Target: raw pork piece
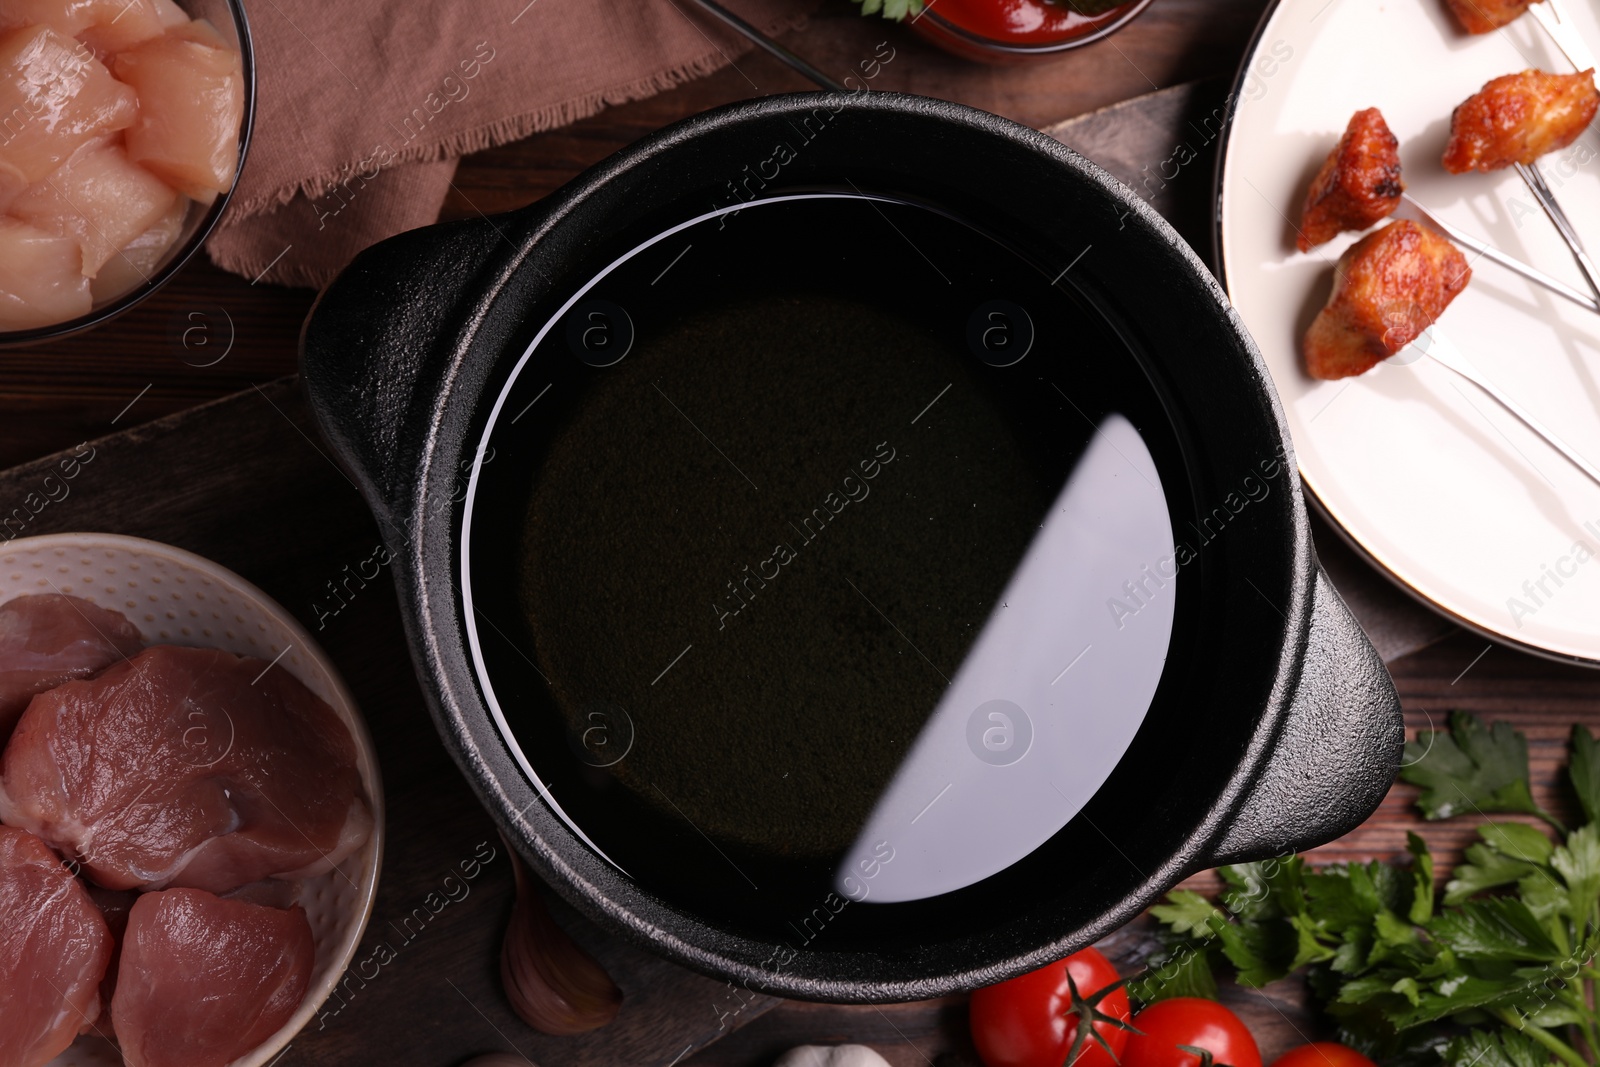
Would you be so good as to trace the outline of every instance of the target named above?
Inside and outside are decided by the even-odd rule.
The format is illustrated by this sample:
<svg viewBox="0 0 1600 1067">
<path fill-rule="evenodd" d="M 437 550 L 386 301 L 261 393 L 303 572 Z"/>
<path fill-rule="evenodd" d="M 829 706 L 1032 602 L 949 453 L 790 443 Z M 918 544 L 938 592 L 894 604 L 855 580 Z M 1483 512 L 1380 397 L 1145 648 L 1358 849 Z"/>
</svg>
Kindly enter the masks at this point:
<svg viewBox="0 0 1600 1067">
<path fill-rule="evenodd" d="M 85 45 L 41 25 L 0 34 L 0 161 L 9 165 L 28 183 L 40 181 L 57 169 L 73 152 L 95 136 L 130 126 L 139 108 L 134 89 L 117 81 Z"/>
<path fill-rule="evenodd" d="M 372 821 L 361 795 L 353 739 L 335 713 L 284 669 L 217 650 L 156 646 L 110 668 L 93 680 L 67 683 L 33 699 L 0 760 L 0 821 L 35 831 L 62 853 L 80 860 L 89 878 L 110 889 L 192 887 L 222 893 L 265 877 L 302 878 L 324 873 L 365 843 Z"/>
<path fill-rule="evenodd" d="M 130 1067 L 223 1067 L 261 1044 L 286 1023 L 301 1003 L 309 984 L 314 958 L 312 933 L 302 908 L 286 910 L 220 898 L 200 890 L 175 889 L 142 895 L 133 906 L 124 938 L 112 1016 L 124 1059 Z"/>
<path fill-rule="evenodd" d="M 81 272 L 81 249 L 75 240 L 54 235 L 9 217 L 0 217 L 0 329 L 13 330 L 45 326 L 87 314 L 92 306 L 90 281 Z"/>
<path fill-rule="evenodd" d="M 14 200 L 9 212 L 21 220 L 55 235 L 74 238 L 82 250 L 82 274 L 93 279 L 105 263 L 161 219 L 173 205 L 178 195 L 150 172 L 131 162 L 120 144 L 92 145 L 77 153 L 42 182 L 28 188 Z"/>
<path fill-rule="evenodd" d="M 161 14 L 153 0 L 5 0 L 0 6 L 0 31 L 41 24 L 65 36 L 85 38 L 90 47 L 102 54 L 118 51 L 161 34 L 165 28 Z"/>
<path fill-rule="evenodd" d="M 40 1067 L 70 1046 L 79 1032 L 93 1024 L 100 1011 L 99 988 L 112 952 L 112 940 L 104 921 L 82 885 L 40 839 L 20 829 L 0 825 L 0 1063 L 10 1067 Z"/>
<path fill-rule="evenodd" d="M 109 1039 L 114 1039 L 113 1027 L 109 1009 L 114 994 L 122 944 L 130 912 L 139 895 L 132 891 L 108 890 L 88 882 L 85 887 L 91 900 L 101 913 L 111 937 L 112 945 L 109 962 L 99 988 L 101 1013 L 94 1026 L 96 1032 Z"/>
<path fill-rule="evenodd" d="M 116 56 L 113 66 L 117 77 L 138 92 L 140 116 L 125 134 L 130 158 L 185 194 L 204 203 L 231 188 L 237 164 L 239 132 L 245 103 L 241 55 L 226 44 L 207 22 L 198 21 L 171 28 L 164 35 Z"/>
<path fill-rule="evenodd" d="M 86 678 L 118 661 L 136 655 L 142 646 L 140 633 L 122 614 L 101 608 L 82 598 L 57 594 L 41 594 L 18 597 L 0 605 L 0 746 L 9 735 L 31 699 L 39 693 L 71 680 Z"/>
</svg>

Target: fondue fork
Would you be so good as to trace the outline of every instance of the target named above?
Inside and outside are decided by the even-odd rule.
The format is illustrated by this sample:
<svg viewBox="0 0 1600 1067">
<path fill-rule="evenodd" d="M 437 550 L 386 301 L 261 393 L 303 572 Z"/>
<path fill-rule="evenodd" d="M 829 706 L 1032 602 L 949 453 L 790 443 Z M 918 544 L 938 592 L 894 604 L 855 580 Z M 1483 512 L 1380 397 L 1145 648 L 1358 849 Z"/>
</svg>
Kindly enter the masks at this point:
<svg viewBox="0 0 1600 1067">
<path fill-rule="evenodd" d="M 1591 312 L 1600 313 L 1600 301 L 1595 296 L 1584 293 L 1499 250 L 1480 239 L 1442 220 L 1408 194 L 1403 194 L 1401 204 L 1394 213 L 1394 217 L 1423 223 L 1442 233 L 1458 245 L 1467 249 L 1578 305 Z"/>
<path fill-rule="evenodd" d="M 1517 163 L 1516 169 L 1569 248 L 1592 292 L 1600 300 L 1600 270 L 1587 253 L 1575 229 L 1556 199 L 1536 164 Z"/>
<path fill-rule="evenodd" d="M 1595 297 L 1600 298 L 1600 274 L 1536 164 L 1519 164 L 1515 167 L 1536 200 L 1564 239 Z M 1561 0 L 1542 0 L 1531 5 L 1529 9 L 1537 22 L 1577 71 L 1594 70 L 1596 63 L 1593 54 L 1577 31 Z"/>
<path fill-rule="evenodd" d="M 1595 61 L 1587 45 L 1580 36 L 1565 9 L 1563 0 L 1545 0 L 1530 5 L 1530 12 L 1555 45 L 1580 72 L 1595 67 Z"/>
<path fill-rule="evenodd" d="M 790 50 L 714 0 L 691 0 L 700 8 L 783 62 L 821 88 L 839 92 L 848 91 L 846 87 L 814 66 L 802 57 Z"/>
<path fill-rule="evenodd" d="M 1458 349 L 1433 327 L 1429 327 L 1412 343 L 1419 351 L 1441 365 L 1475 385 L 1523 423 L 1598 485 L 1600 485 L 1600 469 L 1504 392 L 1489 379 Z"/>
</svg>

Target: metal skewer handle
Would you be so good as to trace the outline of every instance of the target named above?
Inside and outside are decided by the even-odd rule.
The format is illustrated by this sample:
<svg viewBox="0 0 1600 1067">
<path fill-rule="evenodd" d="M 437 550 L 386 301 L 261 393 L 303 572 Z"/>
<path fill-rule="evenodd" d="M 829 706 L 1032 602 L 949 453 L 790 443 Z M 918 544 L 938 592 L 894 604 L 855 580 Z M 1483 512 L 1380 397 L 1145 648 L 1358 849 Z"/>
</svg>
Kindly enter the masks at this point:
<svg viewBox="0 0 1600 1067">
<path fill-rule="evenodd" d="M 1589 257 L 1575 229 L 1554 196 L 1537 165 L 1518 163 L 1515 167 L 1535 198 L 1567 244 L 1592 292 L 1600 299 L 1600 270 Z"/>
<path fill-rule="evenodd" d="M 848 91 L 844 85 L 759 30 L 745 20 L 714 0 L 691 0 L 699 7 L 780 60 L 823 89 L 841 92 Z"/>
<path fill-rule="evenodd" d="M 1497 402 L 1560 453 L 1598 485 L 1600 485 L 1600 469 L 1484 376 L 1478 368 L 1433 326 L 1412 342 L 1419 350 L 1443 366 L 1469 381 Z"/>
<path fill-rule="evenodd" d="M 1578 33 L 1561 0 L 1545 0 L 1531 5 L 1529 11 L 1578 72 L 1596 67 L 1594 58 L 1587 45 Z"/>
<path fill-rule="evenodd" d="M 1580 291 L 1499 250 L 1480 239 L 1442 220 L 1408 194 L 1403 194 L 1401 206 L 1394 213 L 1395 217 L 1423 223 L 1441 232 L 1455 243 L 1592 312 L 1600 313 L 1600 299 Z"/>
</svg>

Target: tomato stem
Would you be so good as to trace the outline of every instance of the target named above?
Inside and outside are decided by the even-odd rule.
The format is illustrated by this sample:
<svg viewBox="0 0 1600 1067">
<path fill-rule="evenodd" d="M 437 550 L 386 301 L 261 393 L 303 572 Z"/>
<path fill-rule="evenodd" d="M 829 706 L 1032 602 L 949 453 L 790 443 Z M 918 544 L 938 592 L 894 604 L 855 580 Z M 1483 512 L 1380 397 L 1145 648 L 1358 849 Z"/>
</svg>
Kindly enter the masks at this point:
<svg viewBox="0 0 1600 1067">
<path fill-rule="evenodd" d="M 1070 1006 L 1066 1014 L 1075 1016 L 1077 1022 L 1073 1041 L 1064 1059 L 1064 1067 L 1072 1067 L 1083 1053 L 1088 1042 L 1093 1041 L 1109 1055 L 1114 1063 L 1118 1062 L 1117 1055 L 1096 1029 L 1097 1024 L 1105 1024 L 1137 1034 L 1141 1033 L 1128 1022 L 1103 1012 L 1098 1007 L 1099 1003 L 1113 991 L 1123 988 L 1128 980 L 1124 978 L 1103 987 L 1086 998 L 1082 996 L 1070 972 L 1067 976 Z"/>
</svg>

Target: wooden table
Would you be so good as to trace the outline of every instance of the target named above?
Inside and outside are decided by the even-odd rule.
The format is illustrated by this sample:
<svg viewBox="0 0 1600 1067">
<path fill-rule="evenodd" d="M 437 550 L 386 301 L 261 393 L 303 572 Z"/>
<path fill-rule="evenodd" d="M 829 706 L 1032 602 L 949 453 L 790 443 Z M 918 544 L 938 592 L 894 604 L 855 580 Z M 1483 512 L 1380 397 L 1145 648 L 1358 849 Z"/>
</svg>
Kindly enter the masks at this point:
<svg viewBox="0 0 1600 1067">
<path fill-rule="evenodd" d="M 202 451 L 170 421 L 123 437 L 96 471 L 110 500 L 118 455 L 153 449 L 185 472 L 154 480 L 146 501 L 122 489 L 115 528 L 204 549 L 268 589 L 315 629 L 309 606 L 347 554 L 376 536 L 358 502 L 302 431 L 292 386 L 266 384 L 295 370 L 297 332 L 313 293 L 251 284 L 200 261 L 139 309 L 96 333 L 37 349 L 0 352 L 0 467 L 7 467 L 259 385 L 262 391 L 228 404 L 290 407 L 277 432 L 305 454 L 277 462 L 259 452 L 276 445 L 249 433 L 216 435 Z M 825 69 L 845 69 L 887 36 L 898 51 L 877 84 L 966 102 L 1041 127 L 1181 81 L 1231 75 L 1265 0 L 1157 0 L 1139 20 L 1114 37 L 1044 67 L 997 69 L 972 66 L 932 50 L 896 27 L 861 17 L 845 0 L 828 0 L 809 25 L 786 40 Z M 494 950 L 509 898 L 509 869 L 492 863 L 470 898 L 453 907 L 322 1032 L 314 1026 L 281 1062 L 286 1067 L 354 1062 L 370 1052 L 394 1064 L 457 1063 L 473 1052 L 530 1047 L 535 1038 L 496 998 Z M 1530 733 L 1536 777 L 1548 794 L 1570 721 L 1600 726 L 1600 673 L 1560 666 L 1491 645 L 1409 605 L 1319 526 L 1319 546 L 1336 582 L 1390 658 L 1411 726 L 1428 725 L 1456 706 L 1511 720 Z M 416 685 L 393 664 L 362 653 L 371 632 L 399 633 L 393 591 L 377 583 L 323 639 L 375 724 L 394 814 L 437 821 L 428 851 L 390 849 L 376 923 L 492 832 L 489 821 L 431 744 L 388 742 L 379 718 L 409 725 L 411 738 L 427 737 Z M 732 69 L 562 129 L 465 159 L 444 216 L 504 211 L 536 200 L 619 147 L 668 122 L 749 95 L 810 87 L 765 55 L 744 55 Z M 759 1067 L 795 1043 L 859 1041 L 876 1046 L 895 1066 L 977 1064 L 965 1031 L 963 998 L 883 1008 L 783 1003 L 683 1063 Z M 301 506 L 308 497 L 329 501 L 311 524 L 326 571 L 307 571 L 266 520 L 232 529 L 209 519 L 202 495 L 226 486 L 240 469 L 252 480 L 249 507 L 264 517 Z M 1261 993 L 1227 990 L 1271 1056 L 1320 1031 L 1291 982 Z M 1361 830 L 1317 852 L 1324 859 L 1390 858 L 1402 853 L 1412 791 L 1400 786 Z M 1140 158 L 1118 153 L 1119 113 L 1077 127 L 1074 142 L 1124 178 L 1138 173 Z M 41 515 L 39 532 L 93 523 L 98 497 L 84 496 L 62 513 Z M 1451 863 L 1470 826 L 1427 827 L 1429 840 Z M 1146 933 L 1137 924 L 1104 946 L 1121 962 L 1134 958 Z M 27 488 L 33 471 L 0 473 L 0 494 Z M 414 780 L 434 784 L 436 802 L 397 792 Z M 1186 195 L 1202 203 L 1208 176 L 1195 174 Z M 474 996 L 452 994 L 441 979 L 453 976 Z M 717 986 L 707 982 L 705 1013 L 711 1018 Z M 1204 220 L 1179 228 L 1198 243 Z M 577 1059 L 540 1054 L 545 1065 Z"/>
<path fill-rule="evenodd" d="M 156 296 L 102 331 L 35 349 L 0 351 L 0 468 L 294 372 L 298 330 L 314 293 L 252 284 L 199 260 Z M 826 69 L 845 72 L 887 37 L 897 51 L 874 86 L 959 100 L 1039 127 L 1145 92 L 1197 78 L 1231 74 L 1265 2 L 1261 0 L 1158 0 L 1135 22 L 1118 34 L 1055 63 L 1020 69 L 992 69 L 967 63 L 937 51 L 894 24 L 863 18 L 847 0 L 823 0 L 809 27 L 786 36 L 786 42 Z M 661 126 L 710 107 L 762 94 L 815 88 L 763 53 L 737 57 L 736 66 L 649 99 L 607 110 L 583 122 L 468 158 L 454 180 L 459 191 L 445 207 L 445 217 L 504 211 L 535 201 L 612 152 Z M 222 351 L 231 332 L 233 345 L 222 361 L 206 367 Z"/>
</svg>

